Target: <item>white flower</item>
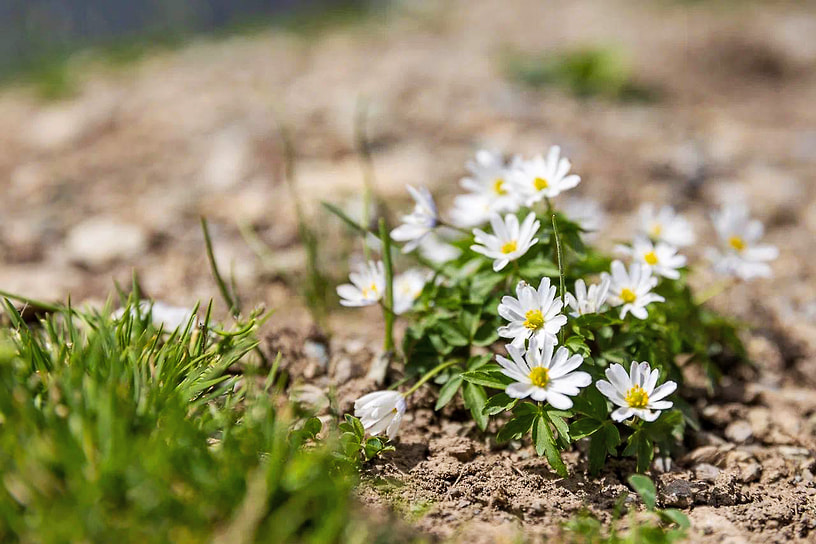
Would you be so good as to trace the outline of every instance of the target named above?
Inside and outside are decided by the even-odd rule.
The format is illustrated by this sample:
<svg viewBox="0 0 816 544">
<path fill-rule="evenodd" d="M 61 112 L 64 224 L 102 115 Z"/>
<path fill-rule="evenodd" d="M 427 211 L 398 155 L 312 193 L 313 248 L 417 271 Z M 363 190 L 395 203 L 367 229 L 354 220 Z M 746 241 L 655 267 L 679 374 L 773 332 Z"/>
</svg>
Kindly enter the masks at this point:
<svg viewBox="0 0 816 544">
<path fill-rule="evenodd" d="M 588 239 L 594 238 L 606 223 L 606 215 L 599 203 L 591 199 L 579 197 L 573 197 L 565 200 L 560 206 L 560 210 L 572 221 L 576 223 L 587 232 L 583 235 Z"/>
<path fill-rule="evenodd" d="M 609 301 L 612 306 L 622 306 L 620 316 L 622 320 L 628 312 L 641 320 L 649 316 L 646 306 L 652 302 L 664 302 L 665 300 L 662 296 L 649 292 L 657 285 L 658 279 L 652 276 L 650 269 L 638 263 L 632 263 L 628 272 L 621 261 L 616 260 L 611 264 L 612 279 L 610 287 Z"/>
<path fill-rule="evenodd" d="M 407 189 L 415 201 L 415 206 L 412 213 L 402 217 L 403 224 L 392 230 L 391 235 L 392 239 L 399 242 L 407 242 L 402 249 L 403 253 L 407 253 L 413 251 L 422 239 L 438 225 L 439 221 L 437 208 L 432 196 L 426 187 L 422 187 L 418 190 L 407 184 Z"/>
<path fill-rule="evenodd" d="M 457 258 L 461 253 L 460 249 L 447 242 L 435 233 L 431 233 L 423 238 L 419 244 L 419 253 L 426 259 L 436 264 L 443 264 Z"/>
<path fill-rule="evenodd" d="M 567 190 L 576 187 L 580 182 L 580 177 L 573 174 L 568 175 L 571 165 L 569 160 L 560 156 L 560 146 L 551 146 L 546 159 L 539 155 L 530 160 L 520 162 L 514 170 L 511 178 L 514 190 L 520 195 L 525 205 L 529 206 L 546 198 L 552 198 Z"/>
<path fill-rule="evenodd" d="M 722 274 L 732 275 L 744 280 L 748 280 L 757 277 L 770 277 L 773 271 L 767 262 L 778 258 L 778 250 L 774 245 L 758 244 L 764 232 L 764 227 L 760 221 L 750 219 L 748 208 L 741 204 L 733 204 L 725 207 L 718 213 L 712 214 L 713 222 L 722 245 L 722 250 L 710 248 L 707 253 L 708 258 L 713 262 L 715 270 Z"/>
<path fill-rule="evenodd" d="M 468 193 L 455 197 L 451 217 L 454 223 L 461 227 L 472 227 L 482 224 L 487 221 L 492 214 L 497 213 L 514 212 L 518 210 L 519 204 L 517 196 L 510 191 L 509 179 L 514 165 L 506 166 L 500 153 L 482 150 L 475 155 L 475 161 L 468 162 L 466 166 L 472 175 L 461 179 L 460 184 Z"/>
<path fill-rule="evenodd" d="M 507 386 L 505 392 L 512 398 L 524 398 L 529 397 L 538 402 L 548 401 L 555 409 L 565 410 L 573 407 L 573 402 L 569 397 L 577 395 L 580 388 L 585 387 L 591 383 L 591 377 L 588 373 L 575 370 L 583 363 L 583 357 L 577 354 L 570 356 L 567 348 L 560 346 L 553 357 L 554 343 L 547 340 L 541 345 L 536 338 L 532 338 L 527 351 L 509 344 L 506 348 L 512 360 L 497 354 L 497 360 L 502 367 L 502 373 L 516 381 Z"/>
<path fill-rule="evenodd" d="M 383 296 L 385 292 L 385 271 L 382 261 L 368 261 L 349 276 L 351 284 L 344 284 L 337 287 L 337 292 L 341 299 L 340 304 L 344 306 L 367 306 L 377 303 Z"/>
<path fill-rule="evenodd" d="M 390 440 L 394 440 L 397 435 L 401 421 L 406 409 L 405 397 L 399 391 L 377 391 L 365 395 L 357 400 L 354 405 L 354 416 L 359 418 L 365 429 L 371 436 L 380 434 L 384 431 Z"/>
<path fill-rule="evenodd" d="M 659 369 L 651 370 L 649 363 L 643 362 L 639 363 L 632 361 L 629 374 L 621 364 L 613 364 L 604 372 L 609 381 L 600 380 L 595 384 L 597 389 L 619 407 L 610 416 L 615 421 L 620 422 L 634 416 L 649 422 L 656 420 L 660 416 L 660 411 L 671 408 L 673 404 L 671 401 L 662 400 L 676 390 L 677 384 L 671 380 L 655 388 L 659 375 Z"/>
<path fill-rule="evenodd" d="M 518 299 L 511 296 L 504 296 L 498 307 L 498 312 L 500 316 L 509 321 L 508 325 L 499 327 L 498 332 L 499 336 L 513 339 L 512 344 L 518 347 L 524 348 L 524 341 L 530 338 L 537 338 L 540 346 L 546 340 L 557 343 L 556 334 L 567 323 L 567 318 L 560 313 L 563 304 L 560 298 L 556 298 L 556 287 L 550 285 L 550 279 L 545 277 L 541 281 L 537 290 L 523 281 L 518 282 L 516 289 Z"/>
<path fill-rule="evenodd" d="M 663 206 L 657 211 L 652 203 L 644 203 L 639 210 L 639 227 L 638 232 L 652 239 L 663 242 L 676 247 L 683 247 L 692 245 L 695 241 L 695 235 L 692 226 L 683 216 L 676 214 L 674 209 L 670 206 Z"/>
<path fill-rule="evenodd" d="M 497 213 L 490 217 L 490 221 L 493 231 L 492 236 L 479 229 L 473 229 L 475 245 L 470 246 L 472 250 L 488 257 L 494 259 L 493 268 L 495 272 L 504 268 L 508 263 L 521 257 L 534 245 L 538 242 L 538 238 L 533 238 L 540 228 L 540 222 L 535 218 L 535 214 L 530 212 L 520 226 L 516 216 L 508 213 L 503 220 Z"/>
<path fill-rule="evenodd" d="M 575 296 L 571 293 L 566 293 L 566 300 L 567 304 L 573 311 L 569 314 L 574 317 L 578 317 L 584 315 L 598 313 L 608 297 L 611 280 L 609 274 L 603 273 L 599 284 L 590 285 L 588 291 L 583 279 L 577 280 L 575 284 Z"/>
<path fill-rule="evenodd" d="M 414 302 L 423 290 L 428 278 L 427 272 L 417 269 L 412 269 L 394 277 L 393 310 L 395 314 L 401 314 L 411 309 Z"/>
<path fill-rule="evenodd" d="M 663 242 L 654 243 L 649 239 L 643 236 L 639 236 L 634 239 L 631 247 L 622 245 L 616 246 L 617 251 L 628 256 L 632 257 L 633 261 L 651 269 L 654 274 L 671 279 L 678 279 L 680 275 L 678 269 L 686 265 L 686 257 L 678 254 L 677 248 Z"/>
</svg>

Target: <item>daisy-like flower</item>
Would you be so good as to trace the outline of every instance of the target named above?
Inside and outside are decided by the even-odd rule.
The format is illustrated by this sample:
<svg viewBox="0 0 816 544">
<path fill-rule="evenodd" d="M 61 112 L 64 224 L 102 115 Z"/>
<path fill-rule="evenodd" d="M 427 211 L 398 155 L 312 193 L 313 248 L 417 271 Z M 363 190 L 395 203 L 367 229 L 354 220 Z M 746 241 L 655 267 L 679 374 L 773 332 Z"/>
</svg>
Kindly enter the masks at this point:
<svg viewBox="0 0 816 544">
<path fill-rule="evenodd" d="M 549 151 L 546 160 L 541 154 L 530 160 L 520 162 L 514 170 L 512 177 L 513 188 L 521 197 L 525 205 L 529 206 L 546 198 L 552 198 L 567 190 L 576 187 L 580 182 L 580 176 L 568 173 L 572 165 L 568 159 L 560 156 L 560 146 L 552 146 Z"/>
<path fill-rule="evenodd" d="M 575 284 L 575 294 L 567 292 L 565 297 L 567 305 L 572 309 L 571 316 L 576 317 L 584 315 L 598 313 L 608 297 L 611 281 L 609 274 L 603 273 L 599 284 L 590 285 L 588 290 L 583 279 L 577 280 Z"/>
<path fill-rule="evenodd" d="M 548 401 L 554 408 L 562 410 L 570 409 L 574 402 L 569 398 L 578 394 L 580 388 L 585 387 L 591 383 L 591 377 L 588 373 L 576 370 L 583 362 L 583 357 L 576 354 L 570 356 L 569 351 L 562 345 L 553 355 L 555 344 L 549 340 L 541 344 L 533 337 L 526 352 L 521 348 L 511 345 L 506 348 L 512 359 L 508 359 L 500 355 L 496 357 L 502 368 L 502 373 L 516 381 L 507 386 L 505 391 L 508 396 L 519 399 L 529 397 L 538 402 Z"/>
<path fill-rule="evenodd" d="M 606 215 L 600 204 L 594 200 L 581 197 L 572 197 L 567 199 L 561 204 L 560 208 L 567 217 L 567 218 L 576 223 L 587 232 L 583 235 L 589 239 L 596 237 L 598 233 L 606 223 Z"/>
<path fill-rule="evenodd" d="M 686 265 L 686 257 L 679 254 L 677 248 L 663 242 L 654 243 L 644 236 L 639 236 L 634 239 L 631 247 L 623 245 L 616 246 L 616 250 L 620 253 L 631 257 L 633 261 L 651 269 L 655 275 L 677 280 L 680 276 L 678 269 Z"/>
<path fill-rule="evenodd" d="M 657 210 L 652 203 L 644 203 L 640 208 L 638 213 L 639 219 L 639 227 L 638 232 L 654 240 L 663 242 L 676 247 L 683 247 L 692 245 L 696 239 L 694 231 L 690 223 L 682 216 L 676 213 L 673 207 L 666 205 Z"/>
<path fill-rule="evenodd" d="M 416 203 L 412 213 L 402 217 L 403 224 L 392 230 L 391 235 L 392 239 L 399 242 L 407 242 L 402 249 L 403 253 L 411 252 L 417 247 L 421 240 L 439 224 L 439 218 L 437 208 L 433 198 L 429 191 L 424 186 L 417 189 L 410 185 L 405 186 Z"/>
<path fill-rule="evenodd" d="M 454 206 L 451 212 L 451 218 L 456 225 L 465 228 L 477 226 L 487 221 L 492 214 L 497 213 L 514 212 L 518 210 L 519 206 L 518 198 L 510 189 L 509 179 L 514 165 L 506 165 L 500 153 L 482 150 L 475 155 L 475 161 L 469 161 L 466 166 L 471 175 L 462 179 L 459 183 L 468 193 L 455 197 Z"/>
<path fill-rule="evenodd" d="M 422 291 L 427 281 L 428 275 L 426 272 L 419 269 L 412 269 L 394 277 L 393 310 L 395 314 L 401 314 L 411 309 L 415 301 Z"/>
<path fill-rule="evenodd" d="M 556 287 L 550 285 L 550 279 L 545 277 L 541 281 L 537 290 L 522 280 L 516 286 L 517 299 L 511 296 L 504 296 L 498 307 L 498 312 L 500 316 L 509 321 L 508 325 L 499 327 L 498 334 L 504 338 L 512 338 L 512 344 L 523 349 L 525 340 L 529 338 L 537 338 L 540 346 L 547 340 L 557 344 L 556 334 L 567 323 L 567 318 L 560 313 L 563 305 L 562 301 L 556 297 Z"/>
<path fill-rule="evenodd" d="M 420 255 L 435 264 L 443 264 L 457 258 L 461 254 L 461 250 L 447 242 L 435 233 L 431 233 L 423 238 L 418 247 Z"/>
<path fill-rule="evenodd" d="M 614 306 L 621 306 L 620 316 L 622 320 L 628 312 L 640 320 L 648 317 L 647 305 L 653 302 L 664 302 L 665 298 L 650 291 L 657 285 L 658 279 L 653 277 L 650 269 L 638 263 L 632 263 L 628 271 L 620 260 L 614 260 L 611 266 L 612 277 L 611 281 L 609 299 L 610 304 Z"/>
<path fill-rule="evenodd" d="M 394 440 L 397 435 L 401 421 L 406 409 L 405 397 L 399 391 L 377 391 L 365 395 L 357 400 L 354 405 L 354 416 L 359 418 L 365 429 L 372 436 L 380 434 L 384 432 L 390 440 Z"/>
<path fill-rule="evenodd" d="M 673 403 L 664 399 L 676 390 L 677 384 L 672 381 L 668 381 L 655 388 L 659 375 L 659 369 L 651 369 L 648 362 L 639 363 L 632 361 L 629 374 L 621 364 L 613 364 L 604 372 L 608 380 L 600 380 L 595 384 L 597 389 L 618 407 L 610 416 L 614 421 L 621 422 L 633 416 L 648 422 L 656 420 L 659 416 L 661 411 L 672 407 Z"/>
<path fill-rule="evenodd" d="M 369 261 L 350 274 L 349 278 L 351 283 L 338 286 L 337 292 L 341 299 L 340 304 L 344 306 L 356 307 L 376 304 L 383 296 L 385 292 L 385 269 L 382 261 Z"/>
<path fill-rule="evenodd" d="M 485 256 L 494 259 L 493 267 L 494 271 L 501 271 L 508 263 L 521 257 L 534 245 L 539 241 L 534 237 L 540 227 L 540 222 L 535 218 L 535 214 L 531 211 L 520 225 L 517 216 L 508 213 L 503 220 L 497 213 L 489 218 L 493 231 L 492 236 L 479 229 L 473 229 L 475 245 L 470 246 L 472 250 Z"/>
<path fill-rule="evenodd" d="M 711 248 L 707 251 L 708 258 L 713 262 L 715 270 L 721 274 L 732 275 L 744 280 L 749 280 L 756 277 L 771 277 L 772 271 L 768 262 L 778 258 L 778 250 L 775 246 L 758 243 L 764 233 L 764 227 L 760 221 L 751 219 L 747 208 L 742 204 L 732 204 L 724 207 L 721 211 L 712 215 L 713 222 L 719 238 L 722 243 L 722 250 Z"/>
</svg>

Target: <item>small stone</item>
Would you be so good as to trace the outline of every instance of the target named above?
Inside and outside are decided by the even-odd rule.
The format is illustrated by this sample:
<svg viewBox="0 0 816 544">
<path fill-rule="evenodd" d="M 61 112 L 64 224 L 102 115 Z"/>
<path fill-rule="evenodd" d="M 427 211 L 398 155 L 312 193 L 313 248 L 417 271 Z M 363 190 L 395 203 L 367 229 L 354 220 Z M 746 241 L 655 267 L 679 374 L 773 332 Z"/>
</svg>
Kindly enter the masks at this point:
<svg viewBox="0 0 816 544">
<path fill-rule="evenodd" d="M 753 431 L 750 423 L 744 420 L 737 420 L 728 425 L 725 430 L 725 436 L 733 442 L 740 444 L 747 442 L 753 435 Z"/>
<path fill-rule="evenodd" d="M 335 364 L 334 373 L 334 379 L 337 384 L 341 385 L 347 382 L 352 378 L 353 370 L 353 364 L 350 358 L 346 357 L 339 358 Z"/>
<path fill-rule="evenodd" d="M 315 361 L 318 365 L 324 369 L 328 366 L 329 359 L 327 346 L 323 343 L 308 339 L 304 343 L 303 349 L 305 356 Z"/>
<path fill-rule="evenodd" d="M 540 514 L 544 513 L 546 509 L 546 505 L 543 500 L 537 499 L 531 504 L 530 509 L 533 513 Z"/>
<path fill-rule="evenodd" d="M 71 259 L 82 264 L 90 266 L 101 266 L 120 259 L 133 259 L 147 250 L 148 237 L 143 228 L 137 225 L 123 222 L 115 218 L 96 217 L 86 220 L 72 228 L 66 237 L 66 247 Z"/>
<path fill-rule="evenodd" d="M 757 481 L 760 479 L 762 471 L 761 464 L 754 462 L 746 465 L 743 465 L 740 471 L 740 480 L 744 483 L 749 483 Z"/>
<path fill-rule="evenodd" d="M 700 463 L 694 467 L 694 470 L 696 478 L 705 481 L 714 482 L 722 470 L 713 465 L 705 463 Z"/>
<path fill-rule="evenodd" d="M 689 481 L 678 479 L 671 482 L 662 489 L 661 493 L 662 503 L 667 507 L 677 507 L 682 508 L 690 506 L 692 502 L 692 488 Z"/>
</svg>

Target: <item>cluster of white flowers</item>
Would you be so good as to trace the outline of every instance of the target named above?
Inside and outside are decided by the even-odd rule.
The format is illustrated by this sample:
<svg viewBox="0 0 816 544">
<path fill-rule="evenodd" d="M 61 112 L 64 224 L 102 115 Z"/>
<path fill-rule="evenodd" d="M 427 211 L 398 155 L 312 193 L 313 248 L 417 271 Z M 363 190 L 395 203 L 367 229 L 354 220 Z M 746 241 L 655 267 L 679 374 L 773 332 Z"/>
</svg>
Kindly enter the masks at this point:
<svg viewBox="0 0 816 544">
<path fill-rule="evenodd" d="M 497 312 L 508 323 L 498 328 L 499 337 L 509 340 L 506 349 L 510 357 L 496 356 L 503 373 L 514 381 L 506 389 L 507 396 L 551 403 L 554 408 L 565 410 L 573 406 L 572 398 L 593 381 L 588 373 L 579 370 L 584 358 L 559 345 L 559 334 L 569 319 L 616 310 L 620 318 L 649 319 L 649 305 L 666 301 L 654 291 L 662 279 L 677 280 L 688 262 L 679 249 L 693 245 L 697 238 L 690 222 L 669 206 L 642 205 L 639 211 L 637 231 L 630 244 L 615 246 L 618 253 L 630 263 L 614 260 L 608 272 L 600 273 L 599 282 L 587 285 L 584 278 L 576 280 L 573 291 L 559 295 L 548 277 L 542 278 L 537 288 L 521 280 L 516 287 L 516 296 L 503 296 Z M 428 189 L 408 187 L 416 206 L 391 233 L 391 239 L 403 243 L 404 254 L 418 249 L 424 260 L 440 265 L 458 257 L 462 250 L 447 242 L 453 230 L 473 229 L 472 251 L 491 259 L 495 273 L 526 255 L 538 243 L 541 224 L 534 211 L 528 211 L 521 221 L 518 213 L 546 203 L 546 210 L 552 210 L 552 199 L 577 186 L 582 178 L 570 172 L 572 164 L 555 145 L 546 154 L 527 159 L 516 156 L 506 162 L 500 153 L 480 150 L 467 166 L 470 175 L 459 181 L 465 193 L 455 197 L 448 224 L 442 218 Z M 777 257 L 777 248 L 759 243 L 764 231 L 761 223 L 750 219 L 746 206 L 733 202 L 711 217 L 722 247 L 706 252 L 716 271 L 744 280 L 771 275 L 769 262 Z M 606 369 L 607 380 L 597 380 L 595 387 L 618 408 L 610 415 L 615 422 L 635 417 L 652 422 L 673 403 L 664 399 L 678 387 L 672 380 L 658 386 L 659 371 L 651 368 L 649 362 L 632 362 L 629 373 L 618 363 Z M 379 391 L 362 397 L 355 405 L 355 412 L 371 435 L 385 432 L 393 439 L 405 409 L 405 396 L 395 391 Z M 385 292 L 385 276 L 382 262 L 370 262 L 350 275 L 350 283 L 337 288 L 343 306 L 362 306 L 379 303 Z M 587 234 L 595 234 L 604 224 L 603 211 L 594 201 L 571 196 L 560 209 Z M 416 268 L 394 278 L 394 314 L 408 312 L 430 276 Z M 482 229 L 488 223 L 490 232 Z"/>
<path fill-rule="evenodd" d="M 385 295 L 386 287 L 385 267 L 382 261 L 368 261 L 350 273 L 349 279 L 351 283 L 338 286 L 337 291 L 340 298 L 340 304 L 349 307 L 357 307 L 373 305 L 380 303 Z M 391 311 L 398 315 L 402 314 L 410 310 L 423 289 L 428 280 L 428 275 L 425 271 L 418 269 L 411 269 L 394 277 L 393 282 L 393 307 Z"/>
</svg>

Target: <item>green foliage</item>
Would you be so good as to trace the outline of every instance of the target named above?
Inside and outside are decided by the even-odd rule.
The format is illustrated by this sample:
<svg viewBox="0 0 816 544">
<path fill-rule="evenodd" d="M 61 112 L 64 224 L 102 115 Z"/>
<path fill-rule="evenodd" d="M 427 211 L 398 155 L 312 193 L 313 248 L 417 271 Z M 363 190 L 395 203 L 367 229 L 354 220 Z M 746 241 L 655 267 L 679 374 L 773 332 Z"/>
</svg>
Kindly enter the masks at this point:
<svg viewBox="0 0 816 544">
<path fill-rule="evenodd" d="M 672 509 L 663 510 L 656 507 L 656 489 L 654 483 L 645 475 L 635 474 L 627 480 L 640 497 L 650 514 L 645 518 L 629 514 L 626 525 L 629 527 L 623 531 L 619 527 L 622 521 L 620 511 L 627 496 L 626 492 L 618 501 L 618 507 L 609 528 L 605 530 L 602 522 L 587 512 L 580 514 L 565 524 L 563 528 L 565 541 L 574 544 L 668 544 L 685 540 L 690 526 L 689 520 L 682 512 Z"/>
<path fill-rule="evenodd" d="M 613 49 L 597 48 L 584 48 L 558 53 L 537 54 L 513 53 L 507 54 L 504 59 L 504 67 L 508 78 L 534 88 L 549 86 L 563 87 L 579 97 L 599 96 L 624 101 L 652 101 L 658 97 L 657 91 L 636 81 L 631 68 L 622 55 Z"/>
<path fill-rule="evenodd" d="M 339 425 L 340 434 L 340 450 L 337 454 L 338 459 L 345 461 L 350 461 L 356 468 L 360 468 L 363 463 L 367 462 L 384 453 L 396 450 L 392 445 L 388 445 L 385 440 L 379 437 L 375 437 L 365 438 L 365 430 L 359 419 L 346 413 L 344 417 L 345 421 Z"/>
<path fill-rule="evenodd" d="M 0 329 L 0 537 L 3 542 L 336 542 L 353 529 L 349 495 L 356 478 L 357 458 L 348 458 L 331 429 L 324 430 L 318 418 L 298 419 L 278 392 L 274 370 L 264 377 L 253 374 L 252 353 L 257 344 L 252 323 L 238 323 L 233 330 L 221 331 L 211 325 L 208 312 L 200 325 L 192 320 L 172 333 L 155 328 L 148 313 L 129 306 L 118 321 L 94 311 L 78 312 L 66 307 L 33 325 L 26 324 L 8 300 L 4 306 L 13 328 Z M 364 446 L 366 459 L 388 448 L 369 440 Z"/>
</svg>

